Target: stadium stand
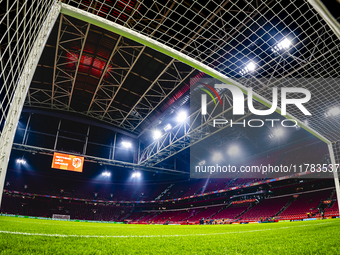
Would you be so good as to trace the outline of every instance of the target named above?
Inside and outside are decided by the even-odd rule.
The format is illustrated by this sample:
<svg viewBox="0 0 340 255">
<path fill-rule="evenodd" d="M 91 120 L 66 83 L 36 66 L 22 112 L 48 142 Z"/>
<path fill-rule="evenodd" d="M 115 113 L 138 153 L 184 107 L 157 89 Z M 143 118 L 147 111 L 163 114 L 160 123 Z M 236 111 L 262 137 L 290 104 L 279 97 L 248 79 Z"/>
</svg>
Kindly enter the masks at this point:
<svg viewBox="0 0 340 255">
<path fill-rule="evenodd" d="M 248 209 L 250 205 L 249 203 L 244 203 L 242 204 L 238 204 L 232 205 L 221 211 L 213 216 L 212 219 L 218 219 L 233 220 L 237 218 L 237 217 Z"/>
<path fill-rule="evenodd" d="M 331 207 L 327 208 L 325 208 L 324 213 L 324 217 L 338 216 L 339 214 L 339 209 L 337 201 L 334 201 Z"/>
<path fill-rule="evenodd" d="M 82 202 L 66 201 L 48 198 L 27 197 L 8 195 L 4 195 L 3 198 L 6 202 L 2 208 L 2 212 L 11 214 L 32 216 L 45 217 L 50 217 L 54 214 L 66 214 L 71 216 L 71 219 L 107 221 L 121 221 L 133 211 L 133 207 L 129 206 L 122 206 L 97 204 Z"/>
<path fill-rule="evenodd" d="M 274 217 L 288 202 L 289 201 L 289 197 L 285 197 L 277 198 L 273 198 L 265 199 L 265 200 L 254 206 L 240 217 L 240 221 L 260 221 L 262 216 L 263 221 L 264 220 L 270 217 Z"/>
<path fill-rule="evenodd" d="M 188 219 L 196 214 L 202 210 L 203 209 L 189 209 L 185 210 L 181 210 L 179 214 L 177 214 L 173 217 L 171 218 L 171 222 L 175 223 L 180 222 L 184 222 Z"/>
<path fill-rule="evenodd" d="M 331 192 L 330 190 L 324 190 L 320 191 L 312 191 L 304 194 L 298 195 L 296 195 L 293 202 L 279 215 L 278 215 L 280 219 L 299 219 L 306 218 L 307 213 L 310 213 L 312 217 L 313 216 L 315 215 L 320 211 L 317 207 L 321 201 L 321 200 L 326 199 L 330 196 Z"/>
<path fill-rule="evenodd" d="M 166 222 L 169 222 L 173 220 L 173 218 L 174 218 L 183 212 L 184 211 L 178 210 L 176 211 L 168 211 L 159 213 L 157 216 L 152 219 L 155 223 L 162 224 Z"/>
<path fill-rule="evenodd" d="M 168 191 L 159 198 L 164 200 L 168 199 L 189 197 L 190 196 L 237 186 L 249 184 L 263 180 L 259 178 L 211 179 L 197 179 L 187 181 L 171 182 L 145 183 L 137 185 L 133 183 L 106 183 L 90 180 L 83 179 L 83 180 L 63 178 L 59 176 L 44 175 L 31 172 L 18 173 L 13 171 L 8 171 L 6 182 L 10 184 L 5 186 L 5 189 L 9 190 L 32 193 L 70 197 L 86 199 L 111 200 L 122 201 L 138 201 L 153 200 L 159 197 L 162 192 L 168 189 Z M 313 160 L 308 163 L 321 162 L 326 152 L 324 147 L 313 141 L 308 141 L 301 144 L 290 146 L 281 150 L 257 157 L 247 161 L 243 164 L 262 165 L 270 164 L 274 165 L 280 162 L 299 164 L 305 161 L 306 157 Z M 302 149 L 303 153 L 298 154 L 302 156 L 297 157 L 296 151 Z M 310 154 L 313 153 L 313 158 Z"/>
<path fill-rule="evenodd" d="M 173 223 L 177 224 L 184 223 L 188 220 L 191 223 L 198 223 L 200 219 L 226 220 L 224 222 L 236 221 L 241 222 L 258 221 L 273 217 L 280 219 L 299 219 L 306 218 L 309 211 L 311 217 L 320 217 L 318 206 L 326 199 L 330 197 L 331 189 L 315 191 L 308 191 L 298 195 L 294 194 L 290 194 L 278 197 L 270 197 L 258 202 L 248 202 L 237 204 L 223 205 L 210 205 L 194 207 L 190 209 L 163 210 L 149 212 L 136 209 L 132 206 L 124 206 L 101 203 L 94 203 L 79 201 L 71 201 L 49 198 L 44 198 L 32 196 L 23 196 L 15 194 L 5 194 L 3 197 L 5 204 L 2 208 L 2 213 L 17 214 L 21 215 L 45 217 L 50 217 L 54 214 L 63 214 L 70 215 L 72 219 L 107 221 L 122 221 L 126 220 L 131 223 L 141 223 L 143 224 L 152 222 L 156 224 Z M 336 201 L 332 200 L 331 206 L 324 209 L 325 217 L 333 216 L 337 215 L 338 206 Z"/>
<path fill-rule="evenodd" d="M 210 219 L 222 209 L 225 205 L 220 205 L 216 206 L 213 206 L 205 208 L 193 216 L 189 218 L 189 221 L 192 222 L 198 223 L 199 220 L 203 218 L 206 219 Z"/>
<path fill-rule="evenodd" d="M 202 195 L 207 193 L 234 187 L 249 186 L 262 180 L 261 178 L 200 179 L 184 180 L 174 182 L 138 183 L 140 184 L 126 182 L 122 183 L 103 182 L 86 179 L 69 179 L 64 177 L 27 171 L 27 172 L 8 171 L 6 181 L 5 190 L 11 191 L 3 195 L 3 203 L 2 212 L 33 216 L 51 217 L 52 213 L 69 214 L 74 219 L 114 221 L 125 221 L 143 224 L 152 222 L 157 224 L 172 223 L 181 223 L 185 222 L 196 223 L 201 219 L 224 219 L 228 221 L 258 221 L 262 218 L 275 217 L 281 219 L 298 219 L 306 217 L 308 211 L 310 215 L 321 216 L 318 206 L 323 199 L 335 200 L 335 195 L 331 196 L 331 190 L 308 192 L 317 188 L 329 187 L 330 183 L 323 184 L 319 179 L 297 182 L 289 180 L 282 183 L 278 182 L 266 187 L 265 190 L 271 189 L 278 197 L 266 198 L 264 192 L 256 203 L 230 204 L 229 195 L 219 194 L 189 198 L 194 195 Z M 244 164 L 258 165 L 263 164 L 277 164 L 281 162 L 299 164 L 307 159 L 314 158 L 308 163 L 319 162 L 323 158 L 326 152 L 324 147 L 320 147 L 318 143 L 308 141 L 248 160 Z M 119 203 L 118 201 L 163 201 L 180 198 L 184 200 L 175 204 L 167 204 L 167 210 L 158 210 L 157 203 L 152 206 L 148 205 L 135 207 Z M 324 208 L 324 217 L 337 215 L 338 205 L 333 200 L 329 207 Z M 241 196 L 245 191 L 239 188 L 229 194 Z M 251 191 L 256 193 L 261 191 L 256 185 Z M 293 197 L 291 194 L 299 193 L 299 190 L 306 193 Z M 296 157 L 296 150 L 302 150 L 303 153 Z M 40 197 L 33 194 L 43 194 L 47 197 Z M 114 204 L 106 203 L 113 200 L 118 202 Z M 52 196 L 57 196 L 62 199 L 51 199 Z"/>
<path fill-rule="evenodd" d="M 138 224 L 139 223 L 145 224 L 151 222 L 156 215 L 157 217 L 158 213 L 156 212 L 148 212 L 150 213 L 146 213 L 143 217 L 138 220 Z"/>
</svg>

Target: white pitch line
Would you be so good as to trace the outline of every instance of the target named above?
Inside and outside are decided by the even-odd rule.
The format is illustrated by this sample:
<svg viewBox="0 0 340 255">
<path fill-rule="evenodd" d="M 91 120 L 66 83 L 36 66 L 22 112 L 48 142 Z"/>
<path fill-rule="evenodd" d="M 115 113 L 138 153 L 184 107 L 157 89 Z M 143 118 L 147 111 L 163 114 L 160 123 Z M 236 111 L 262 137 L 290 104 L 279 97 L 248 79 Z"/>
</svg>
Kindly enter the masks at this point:
<svg viewBox="0 0 340 255">
<path fill-rule="evenodd" d="M 233 234 L 247 233 L 254 232 L 267 231 L 285 229 L 299 227 L 303 227 L 314 226 L 318 225 L 331 224 L 331 222 L 326 222 L 328 223 L 322 223 L 307 225 L 301 225 L 297 226 L 285 227 L 269 229 L 264 229 L 254 230 L 244 231 L 228 232 L 216 233 L 198 234 L 168 235 L 130 235 L 114 236 L 110 236 L 88 235 L 70 235 L 56 234 L 38 233 L 18 232 L 14 232 L 10 231 L 0 230 L 0 233 L 7 234 L 19 235 L 36 236 L 60 237 L 67 238 L 71 237 L 84 238 L 152 238 L 173 237 L 177 237 L 198 236 L 205 236 Z"/>
</svg>

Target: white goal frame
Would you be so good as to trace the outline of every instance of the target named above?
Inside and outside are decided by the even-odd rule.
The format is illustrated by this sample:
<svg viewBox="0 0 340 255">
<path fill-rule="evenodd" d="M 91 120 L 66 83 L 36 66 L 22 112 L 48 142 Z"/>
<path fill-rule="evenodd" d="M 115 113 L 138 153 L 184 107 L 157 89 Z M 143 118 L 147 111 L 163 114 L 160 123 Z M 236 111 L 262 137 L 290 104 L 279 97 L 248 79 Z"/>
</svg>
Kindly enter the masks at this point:
<svg viewBox="0 0 340 255">
<path fill-rule="evenodd" d="M 53 214 L 52 217 L 53 220 L 70 220 L 70 215 L 58 214 Z"/>
</svg>

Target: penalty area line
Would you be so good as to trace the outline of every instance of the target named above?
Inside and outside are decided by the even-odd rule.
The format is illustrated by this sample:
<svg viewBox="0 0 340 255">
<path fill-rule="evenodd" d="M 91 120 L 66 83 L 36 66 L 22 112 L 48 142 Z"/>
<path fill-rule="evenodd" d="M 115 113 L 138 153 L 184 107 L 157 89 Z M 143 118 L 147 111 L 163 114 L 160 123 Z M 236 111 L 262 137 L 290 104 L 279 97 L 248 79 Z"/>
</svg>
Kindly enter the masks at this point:
<svg viewBox="0 0 340 255">
<path fill-rule="evenodd" d="M 161 235 L 119 235 L 115 236 L 103 235 L 70 235 L 58 234 L 36 233 L 10 231 L 0 230 L 0 234 L 22 235 L 31 236 L 38 236 L 57 237 L 68 238 L 72 237 L 81 238 L 152 238 L 177 237 L 200 236 L 210 236 L 217 235 L 238 234 L 256 232 L 268 231 L 286 229 L 300 227 L 304 227 L 320 225 L 331 224 L 331 222 L 326 222 L 328 223 L 323 223 L 303 225 L 286 227 L 267 229 L 250 230 L 242 231 L 241 231 L 214 233 L 189 234 Z"/>
</svg>

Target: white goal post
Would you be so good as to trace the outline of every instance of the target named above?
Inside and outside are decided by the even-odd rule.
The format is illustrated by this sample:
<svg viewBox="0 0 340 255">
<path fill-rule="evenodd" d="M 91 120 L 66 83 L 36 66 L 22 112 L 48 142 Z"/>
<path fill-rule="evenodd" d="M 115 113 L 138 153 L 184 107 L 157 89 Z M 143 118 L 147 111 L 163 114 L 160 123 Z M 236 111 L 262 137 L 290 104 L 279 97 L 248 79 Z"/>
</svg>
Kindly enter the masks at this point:
<svg viewBox="0 0 340 255">
<path fill-rule="evenodd" d="M 60 3 L 56 1 L 49 10 L 47 10 L 48 13 L 44 22 L 43 22 L 41 27 L 36 28 L 39 32 L 29 53 L 29 55 L 23 67 L 23 69 L 17 82 L 17 84 L 11 84 L 14 92 L 8 97 L 12 97 L 12 100 L 8 104 L 9 109 L 7 114 L 5 117 L 6 108 L 4 112 L 3 102 L 0 102 L 0 104 L 3 116 L 0 120 L 5 120 L 0 139 L 0 207 L 1 203 L 8 163 L 13 143 L 14 137 L 21 113 L 27 93 L 40 58 L 50 34 L 60 12 Z M 5 78 L 5 83 L 3 87 L 7 86 Z M 4 72 L 0 73 L 3 77 Z M 9 10 L 7 14 L 8 16 L 10 11 Z"/>
<path fill-rule="evenodd" d="M 53 214 L 52 217 L 53 220 L 70 220 L 70 215 L 57 214 Z"/>
</svg>

